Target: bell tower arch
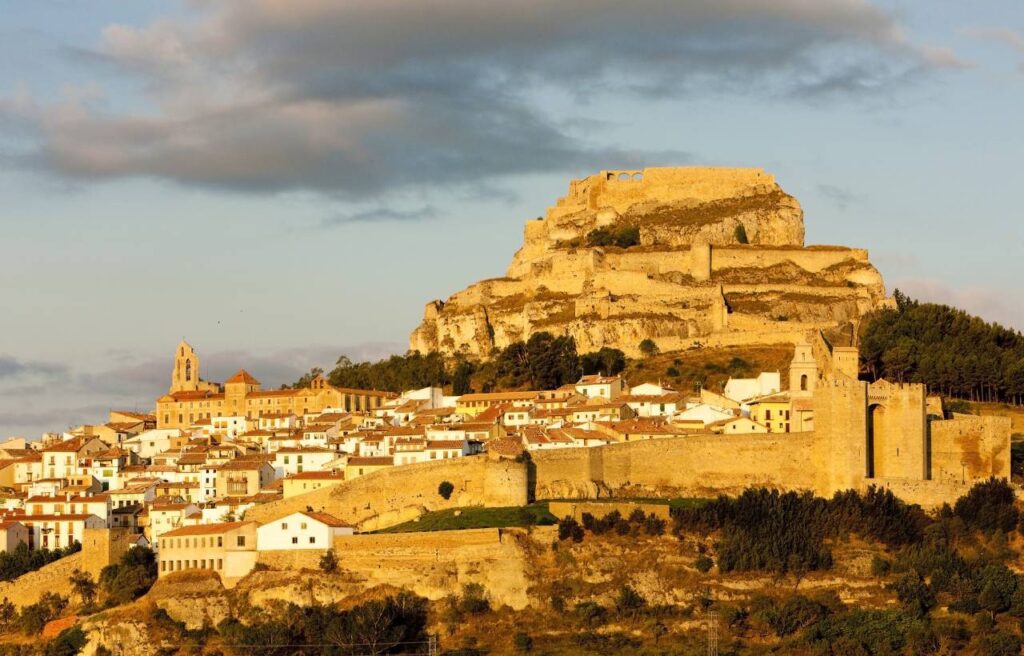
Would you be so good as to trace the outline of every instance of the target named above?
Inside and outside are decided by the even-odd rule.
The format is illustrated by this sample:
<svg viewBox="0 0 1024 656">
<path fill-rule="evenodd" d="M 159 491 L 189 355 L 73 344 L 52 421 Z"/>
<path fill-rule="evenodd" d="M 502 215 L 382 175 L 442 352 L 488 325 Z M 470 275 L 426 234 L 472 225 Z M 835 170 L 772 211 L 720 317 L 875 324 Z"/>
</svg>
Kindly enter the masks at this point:
<svg viewBox="0 0 1024 656">
<path fill-rule="evenodd" d="M 193 391 L 200 389 L 200 366 L 199 359 L 194 350 L 184 339 L 176 349 L 170 392 Z"/>
</svg>

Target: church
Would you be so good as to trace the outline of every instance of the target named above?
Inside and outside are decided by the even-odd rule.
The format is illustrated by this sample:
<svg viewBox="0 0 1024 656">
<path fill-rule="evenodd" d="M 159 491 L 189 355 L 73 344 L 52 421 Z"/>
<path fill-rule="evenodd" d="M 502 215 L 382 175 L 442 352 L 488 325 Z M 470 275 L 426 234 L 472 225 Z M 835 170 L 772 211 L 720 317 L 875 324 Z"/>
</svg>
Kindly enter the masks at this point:
<svg viewBox="0 0 1024 656">
<path fill-rule="evenodd" d="M 380 407 L 384 402 L 398 395 L 388 392 L 333 387 L 322 377 L 316 377 L 308 388 L 272 390 L 263 390 L 259 381 L 243 368 L 222 384 L 206 381 L 201 378 L 199 357 L 187 342 L 182 341 L 176 349 L 170 390 L 156 401 L 157 427 L 186 429 L 199 422 L 217 417 L 242 417 L 256 421 L 260 416 L 272 414 L 293 414 L 300 417 L 310 414 L 318 414 L 329 408 L 349 412 L 368 412 Z"/>
</svg>

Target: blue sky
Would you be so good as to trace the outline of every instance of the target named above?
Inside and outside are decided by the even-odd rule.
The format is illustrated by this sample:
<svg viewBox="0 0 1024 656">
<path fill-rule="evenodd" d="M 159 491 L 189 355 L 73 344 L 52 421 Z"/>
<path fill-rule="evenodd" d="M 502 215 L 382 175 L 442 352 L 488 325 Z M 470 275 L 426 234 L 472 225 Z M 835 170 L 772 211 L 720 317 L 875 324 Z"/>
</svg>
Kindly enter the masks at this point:
<svg viewBox="0 0 1024 656">
<path fill-rule="evenodd" d="M 571 178 L 622 166 L 693 164 L 766 167 L 805 206 L 807 241 L 867 247 L 889 283 L 923 299 L 953 303 L 987 318 L 1024 329 L 1021 210 L 1024 79 L 1024 9 L 1017 2 L 861 2 L 857 0 L 693 1 L 520 0 L 516 3 L 316 0 L 58 1 L 0 0 L 0 317 L 0 434 L 35 434 L 101 418 L 109 406 L 148 407 L 169 382 L 171 350 L 184 335 L 204 358 L 204 376 L 220 380 L 242 365 L 273 386 L 344 353 L 358 359 L 402 350 L 426 302 L 503 271 L 521 240 L 522 224 L 563 194 Z"/>
</svg>

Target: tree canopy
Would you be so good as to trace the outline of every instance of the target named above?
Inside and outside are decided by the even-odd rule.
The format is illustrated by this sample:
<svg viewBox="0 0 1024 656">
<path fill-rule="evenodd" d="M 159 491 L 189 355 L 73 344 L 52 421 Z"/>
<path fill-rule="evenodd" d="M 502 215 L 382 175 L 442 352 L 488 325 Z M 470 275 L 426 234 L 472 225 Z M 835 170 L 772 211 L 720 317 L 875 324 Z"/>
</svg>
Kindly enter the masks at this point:
<svg viewBox="0 0 1024 656">
<path fill-rule="evenodd" d="M 1024 399 L 1024 336 L 1019 332 L 981 319 L 949 306 L 915 301 L 896 290 L 894 294 L 897 304 L 896 309 L 884 310 L 873 315 L 863 328 L 860 341 L 860 355 L 865 368 L 870 375 L 900 382 L 924 383 L 932 391 L 955 397 L 973 400 L 1019 403 Z"/>
</svg>

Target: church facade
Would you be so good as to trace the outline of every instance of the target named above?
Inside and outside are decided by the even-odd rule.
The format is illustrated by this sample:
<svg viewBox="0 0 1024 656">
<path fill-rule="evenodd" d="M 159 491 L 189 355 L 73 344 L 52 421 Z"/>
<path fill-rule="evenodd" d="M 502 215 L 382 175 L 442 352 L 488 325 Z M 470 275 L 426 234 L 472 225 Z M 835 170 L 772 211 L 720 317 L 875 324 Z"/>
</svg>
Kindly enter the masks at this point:
<svg viewBox="0 0 1024 656">
<path fill-rule="evenodd" d="M 201 379 L 200 359 L 188 342 L 182 341 L 176 349 L 170 390 L 156 401 L 157 428 L 188 428 L 199 422 L 217 417 L 229 416 L 257 420 L 263 415 L 292 414 L 301 417 L 307 414 L 317 414 L 329 408 L 353 412 L 368 412 L 380 407 L 385 401 L 397 396 L 389 392 L 334 387 L 321 377 L 314 379 L 309 387 L 296 389 L 264 390 L 257 379 L 243 369 L 221 384 Z"/>
</svg>

